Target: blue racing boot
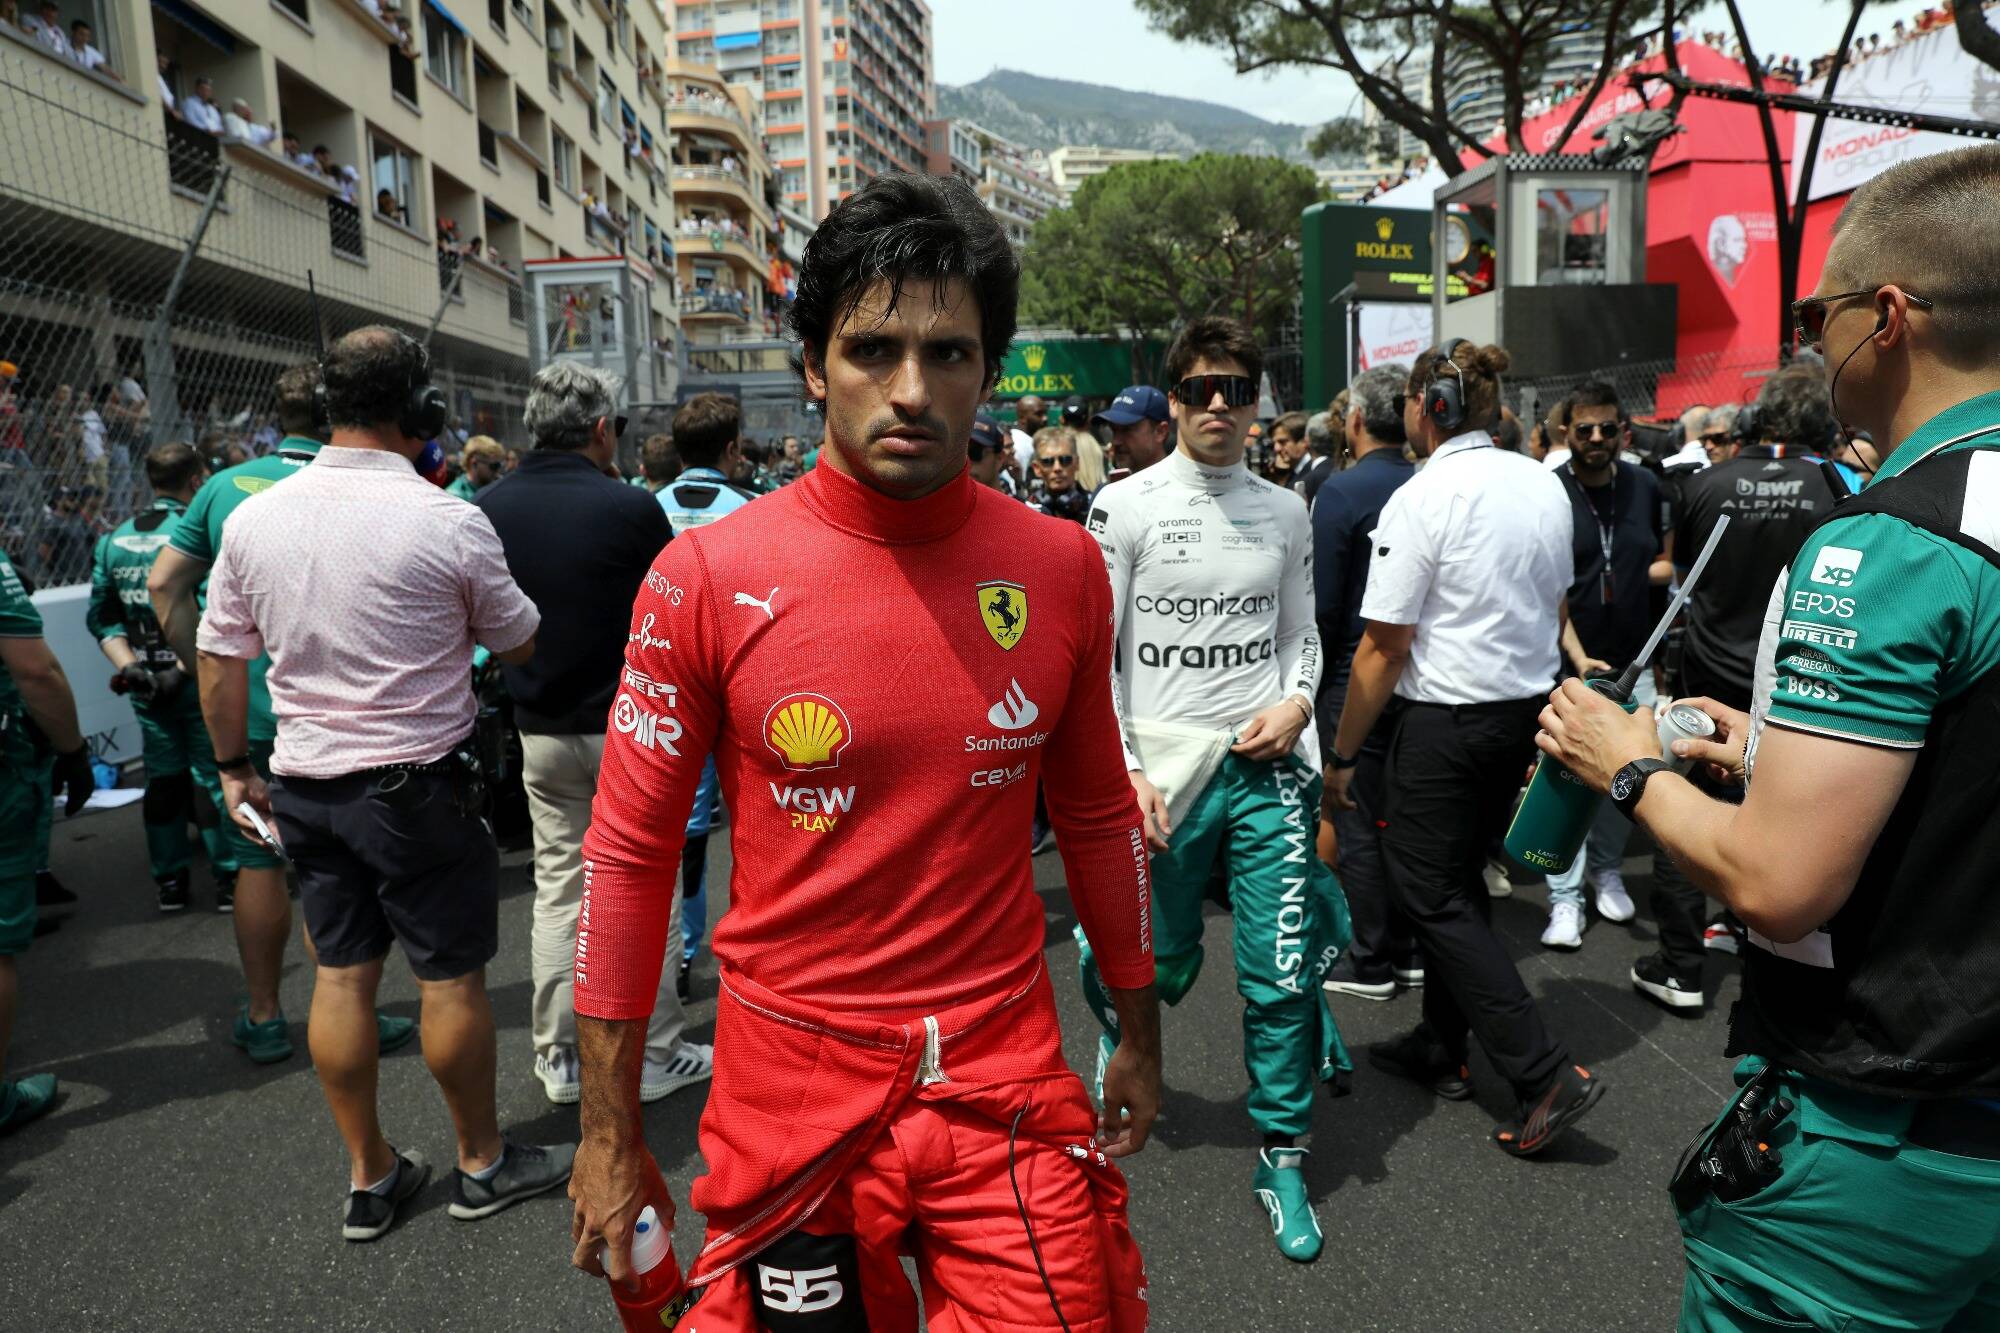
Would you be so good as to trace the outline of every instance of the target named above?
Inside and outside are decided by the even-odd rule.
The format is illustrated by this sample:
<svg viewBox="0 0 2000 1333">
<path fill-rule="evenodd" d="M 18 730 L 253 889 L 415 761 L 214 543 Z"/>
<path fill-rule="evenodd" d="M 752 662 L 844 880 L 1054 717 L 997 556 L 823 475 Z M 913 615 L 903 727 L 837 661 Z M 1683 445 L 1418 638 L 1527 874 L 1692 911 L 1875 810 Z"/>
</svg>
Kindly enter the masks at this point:
<svg viewBox="0 0 2000 1333">
<path fill-rule="evenodd" d="M 1268 1212 L 1276 1244 L 1287 1259 L 1302 1263 L 1314 1262 L 1322 1250 L 1323 1238 L 1308 1198 L 1302 1170 L 1306 1150 L 1295 1148 L 1261 1149 L 1253 1186 L 1255 1196 Z"/>
</svg>

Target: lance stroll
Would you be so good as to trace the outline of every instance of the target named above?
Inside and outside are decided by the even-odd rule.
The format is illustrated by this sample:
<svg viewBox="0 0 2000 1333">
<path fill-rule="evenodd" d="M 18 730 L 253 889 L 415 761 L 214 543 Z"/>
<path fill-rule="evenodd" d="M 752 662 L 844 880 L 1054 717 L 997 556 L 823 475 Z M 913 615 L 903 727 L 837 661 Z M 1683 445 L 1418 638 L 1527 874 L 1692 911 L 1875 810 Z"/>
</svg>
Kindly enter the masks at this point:
<svg viewBox="0 0 2000 1333">
<path fill-rule="evenodd" d="M 1335 879 L 1314 851 L 1320 783 L 1311 710 L 1320 672 L 1308 513 L 1298 495 L 1253 475 L 1244 464 L 1245 440 L 1261 381 L 1261 352 L 1247 329 L 1229 319 L 1190 321 L 1170 349 L 1167 364 L 1179 447 L 1158 465 L 1101 491 L 1087 520 L 1109 567 L 1118 648 L 1117 697 L 1130 779 L 1149 822 L 1158 994 L 1171 1005 L 1187 995 L 1202 965 L 1202 901 L 1213 879 L 1225 878 L 1234 922 L 1234 961 L 1243 1014 L 1250 1117 L 1264 1137 L 1252 1186 L 1286 1258 L 1311 1263 L 1323 1245 L 1302 1172 L 1315 1080 L 1335 1084 L 1351 1066 L 1318 992 L 1325 969 L 1350 938 L 1346 902 Z M 1104 1025 L 1099 1061 L 1122 1049 L 1120 1025 L 1097 971 L 1103 956 L 1091 934 L 1082 961 L 1084 992 Z"/>
<path fill-rule="evenodd" d="M 900 1260 L 913 1255 L 928 1328 L 1134 1330 L 1146 1325 L 1145 1274 L 1126 1219 L 1126 1184 L 1113 1160 L 1142 1147 L 1158 1107 L 1159 1043 L 1141 816 L 1125 776 L 1111 694 L 1111 595 L 1101 562 L 1082 526 L 1042 517 L 971 480 L 966 445 L 1014 329 L 1019 269 L 1005 236 L 969 187 L 951 178 L 879 176 L 832 211 L 807 246 L 791 317 L 802 346 L 802 379 L 828 423 L 822 464 L 796 483 L 668 544 L 637 599 L 589 835 L 575 977 L 585 1135 L 572 1185 L 577 1266 L 624 1280 L 634 1220 L 648 1203 L 672 1218 L 665 1186 L 644 1142 L 637 1093 L 645 1024 L 662 960 L 684 818 L 710 751 L 734 819 L 732 902 L 713 933 L 720 974 L 714 1076 L 698 1140 L 708 1170 L 689 1195 L 708 1223 L 678 1327 L 701 1332 L 767 1328 L 915 1330 L 920 1307 Z M 1078 917 L 1088 926 L 1127 1039 L 1106 1071 L 1102 1114 L 1063 1059 L 1027 845 L 1008 831 L 1028 826 L 1038 780 L 1044 785 Z"/>
</svg>

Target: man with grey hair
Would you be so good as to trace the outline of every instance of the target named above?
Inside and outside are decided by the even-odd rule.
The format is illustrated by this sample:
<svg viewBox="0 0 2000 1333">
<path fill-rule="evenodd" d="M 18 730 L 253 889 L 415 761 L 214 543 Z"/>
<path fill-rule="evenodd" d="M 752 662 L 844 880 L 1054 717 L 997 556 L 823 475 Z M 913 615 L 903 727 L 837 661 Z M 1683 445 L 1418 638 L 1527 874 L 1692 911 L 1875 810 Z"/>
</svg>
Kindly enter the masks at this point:
<svg viewBox="0 0 2000 1333">
<path fill-rule="evenodd" d="M 1343 434 L 1344 421 L 1336 419 L 1332 409 L 1309 416 L 1306 427 L 1308 457 L 1298 470 L 1293 485 L 1310 509 L 1322 484 L 1335 468 L 1335 456 Z"/>
<path fill-rule="evenodd" d="M 526 663 L 503 668 L 521 736 L 524 782 L 533 825 L 536 889 L 531 937 L 531 1032 L 538 1074 L 552 1103 L 575 1103 L 580 1094 L 573 1008 L 572 973 L 583 884 L 582 839 L 589 822 L 608 722 L 671 752 L 677 735 L 670 715 L 641 701 L 672 698 L 673 684 L 637 678 L 622 668 L 630 610 L 650 566 L 671 536 L 667 516 L 650 491 L 619 484 L 606 475 L 625 421 L 616 411 L 621 384 L 615 376 L 574 362 L 556 361 L 532 379 L 523 418 L 534 445 L 515 471 L 481 491 L 475 502 L 494 524 L 513 575 L 544 614 L 541 650 Z M 649 1102 L 709 1076 L 711 1048 L 683 1041 L 684 1016 L 671 971 L 665 973 L 649 1028 L 641 1097 Z"/>
<path fill-rule="evenodd" d="M 1344 433 L 1353 465 L 1325 479 L 1312 506 L 1316 614 L 1327 665 L 1316 710 L 1322 722 L 1321 749 L 1331 789 L 1332 737 L 1337 733 L 1354 655 L 1363 633 L 1361 610 L 1373 550 L 1372 539 L 1383 505 L 1415 472 L 1404 454 L 1403 404 L 1410 368 L 1394 363 L 1364 371 L 1349 387 Z M 1392 999 L 1399 985 L 1421 985 L 1422 969 L 1411 927 L 1391 905 L 1379 848 L 1377 820 L 1383 808 L 1384 763 L 1394 714 L 1386 714 L 1362 748 L 1349 789 L 1356 808 L 1346 811 L 1323 799 L 1320 817 L 1319 854 L 1339 871 L 1348 898 L 1354 933 L 1353 945 L 1322 982 L 1324 991 L 1374 1000 Z"/>
</svg>

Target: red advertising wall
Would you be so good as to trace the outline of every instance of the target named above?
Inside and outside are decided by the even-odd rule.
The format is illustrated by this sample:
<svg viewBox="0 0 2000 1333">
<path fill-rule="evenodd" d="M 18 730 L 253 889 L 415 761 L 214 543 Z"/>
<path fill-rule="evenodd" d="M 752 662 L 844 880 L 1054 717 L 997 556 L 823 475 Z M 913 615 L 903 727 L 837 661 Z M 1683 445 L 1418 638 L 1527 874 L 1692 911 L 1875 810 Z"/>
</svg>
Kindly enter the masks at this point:
<svg viewBox="0 0 2000 1333">
<path fill-rule="evenodd" d="M 1647 203 L 1647 281 L 1675 283 L 1678 288 L 1677 347 L 1680 373 L 1662 382 L 1658 410 L 1664 416 L 1694 403 L 1751 399 L 1775 362 L 1782 334 L 1777 303 L 1779 276 L 1776 220 L 1767 149 L 1756 107 L 1690 96 L 1680 109 L 1683 132 L 1661 146 L 1653 161 Z M 1524 142 L 1533 153 L 1586 153 L 1598 145 L 1590 134 L 1613 117 L 1642 109 L 1640 95 L 1621 80 L 1607 84 L 1568 140 L 1561 132 L 1575 106 L 1575 98 L 1523 124 Z M 1826 250 L 1829 228 L 1845 196 L 1817 201 L 1809 210 L 1801 271 L 1801 291 L 1811 291 Z M 1686 41 L 1677 51 L 1683 72 L 1699 81 L 1748 85 L 1743 65 L 1703 45 Z M 1778 154 L 1788 165 L 1794 136 L 1791 112 L 1775 111 Z M 1654 84 L 1644 105 L 1664 107 L 1672 95 L 1664 84 Z M 1661 70 L 1665 59 L 1655 56 L 1634 69 Z M 1487 145 L 1499 150 L 1505 142 L 1497 135 Z"/>
</svg>

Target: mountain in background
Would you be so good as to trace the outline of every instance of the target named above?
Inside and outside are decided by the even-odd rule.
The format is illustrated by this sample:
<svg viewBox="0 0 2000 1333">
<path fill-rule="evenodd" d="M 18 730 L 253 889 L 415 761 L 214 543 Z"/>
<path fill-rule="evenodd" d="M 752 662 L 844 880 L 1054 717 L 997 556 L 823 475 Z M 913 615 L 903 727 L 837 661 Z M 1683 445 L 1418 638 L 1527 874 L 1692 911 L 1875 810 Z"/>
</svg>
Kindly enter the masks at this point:
<svg viewBox="0 0 2000 1333">
<path fill-rule="evenodd" d="M 1314 161 L 1305 149 L 1316 127 L 1271 122 L 1241 110 L 1204 101 L 1125 90 L 1000 69 L 972 84 L 937 87 L 938 116 L 969 120 L 1005 138 L 1045 152 L 1067 143 L 1194 154 L 1202 151 L 1271 156 L 1307 163 Z"/>
</svg>

